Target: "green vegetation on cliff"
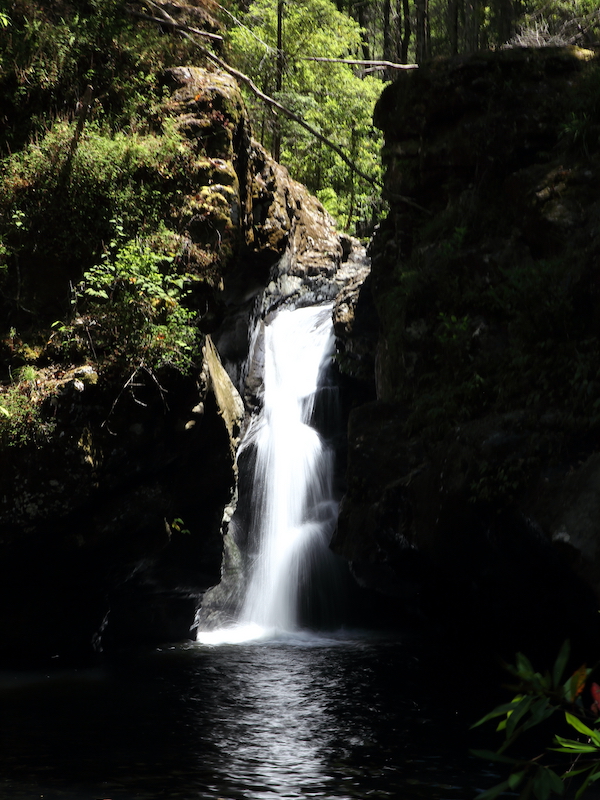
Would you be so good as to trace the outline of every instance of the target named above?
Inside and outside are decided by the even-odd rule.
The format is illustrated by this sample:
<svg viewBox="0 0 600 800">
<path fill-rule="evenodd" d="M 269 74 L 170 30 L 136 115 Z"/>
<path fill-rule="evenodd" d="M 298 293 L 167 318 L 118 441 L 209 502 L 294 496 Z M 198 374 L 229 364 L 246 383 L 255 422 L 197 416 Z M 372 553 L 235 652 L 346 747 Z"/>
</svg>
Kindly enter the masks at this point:
<svg viewBox="0 0 600 800">
<path fill-rule="evenodd" d="M 206 306 L 204 295 L 221 280 L 220 273 L 233 254 L 228 230 L 231 199 L 227 193 L 237 190 L 237 177 L 230 163 L 209 157 L 229 154 L 232 137 L 243 116 L 239 95 L 231 102 L 214 102 L 198 93 L 197 105 L 207 104 L 204 137 L 193 137 L 178 118 L 178 107 L 172 105 L 168 67 L 199 60 L 195 46 L 180 37 L 169 36 L 127 13 L 128 6 L 119 0 L 47 4 L 23 0 L 11 4 L 6 25 L 0 27 L 0 154 L 0 306 L 4 325 L 0 331 L 0 438 L 4 445 L 27 444 L 50 428 L 53 394 L 64 389 L 60 376 L 73 366 L 91 364 L 114 383 L 113 396 L 137 370 L 144 369 L 151 384 L 160 370 L 174 369 L 185 374 L 201 362 L 202 337 L 197 323 Z M 189 11 L 192 19 L 210 29 L 213 23 L 200 8 Z M 207 184 L 216 184 L 209 197 L 200 197 L 199 191 Z M 215 198 L 223 196 L 227 219 Z M 195 218 L 198 231 L 192 236 L 188 229 Z M 24 368 L 35 373 L 34 379 L 24 377 Z"/>
<path fill-rule="evenodd" d="M 241 248 L 240 221 L 264 189 L 240 187 L 246 165 L 238 150 L 248 131 L 240 98 L 203 90 L 183 105 L 173 99 L 168 67 L 205 60 L 195 43 L 168 24 L 157 25 L 150 6 L 115 0 L 42 3 L 18 0 L 7 8 L 0 29 L 0 153 L 0 268 L 3 380 L 25 364 L 37 368 L 55 358 L 82 360 L 104 354 L 108 363 L 191 366 L 195 335 L 183 331 L 207 312 L 207 298 Z M 583 163 L 595 155 L 598 142 L 598 89 L 594 69 L 580 69 L 559 100 L 542 101 L 538 115 L 515 146 L 511 129 L 525 120 L 537 90 L 516 59 L 499 53 L 479 67 L 459 105 L 468 127 L 457 136 L 438 135 L 435 151 L 420 146 L 429 136 L 427 69 L 438 78 L 447 67 L 423 67 L 421 78 L 405 72 L 385 94 L 379 110 L 389 104 L 391 126 L 409 128 L 408 142 L 383 151 L 391 179 L 390 202 L 399 191 L 436 212 L 432 220 L 416 212 L 401 261 L 382 281 L 377 304 L 390 349 L 381 387 L 383 396 L 408 403 L 410 425 L 437 440 L 455 424 L 484 413 L 511 413 L 526 394 L 525 412 L 535 414 L 548 405 L 569 422 L 584 415 L 593 427 L 600 418 L 596 397 L 597 339 L 589 335 L 589 270 L 593 251 L 573 269 L 570 242 L 577 238 L 577 214 L 563 198 L 586 174 Z M 186 25 L 224 33 L 223 54 L 324 135 L 343 146 L 361 172 L 377 177 L 379 141 L 370 123 L 371 106 L 389 74 L 362 64 L 319 62 L 310 58 L 408 58 L 413 51 L 393 52 L 391 31 L 407 8 L 374 1 L 360 5 L 318 0 L 291 3 L 257 0 L 245 8 L 231 1 L 226 11 L 202 1 L 171 12 Z M 370 185 L 336 155 L 291 121 L 276 119 L 251 97 L 254 129 L 345 225 L 370 216 L 379 202 Z M 514 214 L 509 221 L 495 209 L 489 176 L 509 161 L 514 169 Z M 521 218 L 532 219 L 541 214 L 524 233 L 532 264 L 526 270 L 505 248 Z M 443 107 L 431 109 L 431 118 L 450 119 L 459 90 L 449 70 Z M 538 147 L 548 149 L 548 169 L 530 166 L 524 154 Z M 486 240 L 485 267 L 471 258 L 483 235 Z M 137 266 L 126 279 L 119 272 L 134 255 Z M 51 340 L 39 332 L 60 321 Z M 435 162 L 449 151 L 451 170 Z M 567 13 L 561 4 L 550 9 L 557 19 Z M 432 41 L 446 37 L 441 27 L 432 30 Z M 117 224 L 122 232 L 118 247 L 113 246 Z M 393 214 L 378 240 L 384 244 Z M 584 221 L 586 234 L 593 234 L 590 218 Z M 469 114 L 481 115 L 482 124 L 472 123 Z M 137 351 L 125 357 L 126 341 Z M 533 59 L 533 73 L 545 70 Z M 544 298 L 532 310 L 531 297 Z M 464 186 L 462 169 L 472 172 Z M 522 12 L 535 14 L 534 2 Z M 402 96 L 414 83 L 419 90 Z M 398 243 L 392 230 L 390 248 Z"/>
</svg>

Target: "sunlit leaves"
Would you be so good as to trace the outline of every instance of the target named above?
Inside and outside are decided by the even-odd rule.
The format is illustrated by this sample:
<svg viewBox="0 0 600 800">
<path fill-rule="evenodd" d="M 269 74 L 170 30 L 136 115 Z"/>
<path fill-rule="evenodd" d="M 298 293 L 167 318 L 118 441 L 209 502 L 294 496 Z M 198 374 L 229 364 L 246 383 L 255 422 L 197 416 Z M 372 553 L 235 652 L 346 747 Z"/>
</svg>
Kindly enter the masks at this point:
<svg viewBox="0 0 600 800">
<path fill-rule="evenodd" d="M 373 107 L 383 88 L 381 80 L 372 74 L 362 78 L 347 64 L 305 60 L 307 56 L 334 58 L 360 57 L 361 29 L 353 19 L 339 11 L 331 0 L 301 0 L 285 4 L 283 26 L 284 75 L 282 91 L 276 91 L 277 4 L 271 0 L 255 0 L 244 18 L 244 25 L 231 30 L 228 38 L 229 58 L 268 94 L 272 94 L 314 128 L 343 149 L 361 171 L 378 179 L 380 172 L 380 134 L 372 126 Z M 342 217 L 350 212 L 351 195 L 355 209 L 373 190 L 371 185 L 356 177 L 342 159 L 295 123 L 286 119 L 276 119 L 270 111 L 258 105 L 253 97 L 247 96 L 247 102 L 252 110 L 255 132 L 267 147 L 271 147 L 275 130 L 282 135 L 281 160 L 296 179 L 306 184 L 314 193 L 326 188 L 335 192 L 337 203 L 331 205 Z"/>
<path fill-rule="evenodd" d="M 76 287 L 75 300 L 87 319 L 87 331 L 97 353 L 104 349 L 111 359 L 117 357 L 121 347 L 123 357 L 134 357 L 153 368 L 169 363 L 184 371 L 190 367 L 199 334 L 194 323 L 195 314 L 184 306 L 191 276 L 178 274 L 171 269 L 174 256 L 154 251 L 143 239 L 126 240 L 120 221 L 113 220 L 116 232 L 101 261 L 85 272 L 82 282 Z"/>
</svg>

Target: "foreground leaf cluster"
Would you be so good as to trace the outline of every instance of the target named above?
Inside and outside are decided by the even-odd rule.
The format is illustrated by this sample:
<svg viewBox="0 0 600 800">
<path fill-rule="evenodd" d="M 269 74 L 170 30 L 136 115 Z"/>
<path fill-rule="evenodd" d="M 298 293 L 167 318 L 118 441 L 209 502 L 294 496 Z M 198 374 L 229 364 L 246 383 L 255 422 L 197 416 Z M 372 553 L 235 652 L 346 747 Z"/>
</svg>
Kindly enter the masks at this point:
<svg viewBox="0 0 600 800">
<path fill-rule="evenodd" d="M 473 725 L 477 727 L 491 720 L 499 719 L 496 731 L 504 733 L 504 740 L 497 751 L 473 750 L 473 755 L 510 767 L 510 775 L 506 779 L 479 795 L 477 800 L 491 800 L 506 792 L 519 791 L 519 799 L 524 800 L 534 796 L 538 800 L 547 800 L 553 795 L 563 795 L 568 782 L 575 778 L 580 778 L 575 797 L 580 798 L 591 784 L 600 779 L 600 735 L 597 705 L 595 701 L 589 710 L 585 708 L 583 700 L 592 670 L 583 665 L 563 683 L 563 678 L 570 654 L 569 642 L 565 641 L 555 662 L 552 672 L 541 673 L 536 671 L 527 657 L 519 653 L 516 658 L 516 665 L 506 667 L 517 682 L 514 688 L 517 693 L 510 702 L 498 706 Z M 553 732 L 551 744 L 546 747 L 544 752 L 528 758 L 509 755 L 507 751 L 512 748 L 525 732 L 543 723 L 557 713 L 564 715 L 564 723 L 584 738 L 570 738 Z M 600 688 L 593 682 L 591 688 L 592 695 L 600 694 Z M 563 754 L 557 761 L 554 753 Z"/>
</svg>

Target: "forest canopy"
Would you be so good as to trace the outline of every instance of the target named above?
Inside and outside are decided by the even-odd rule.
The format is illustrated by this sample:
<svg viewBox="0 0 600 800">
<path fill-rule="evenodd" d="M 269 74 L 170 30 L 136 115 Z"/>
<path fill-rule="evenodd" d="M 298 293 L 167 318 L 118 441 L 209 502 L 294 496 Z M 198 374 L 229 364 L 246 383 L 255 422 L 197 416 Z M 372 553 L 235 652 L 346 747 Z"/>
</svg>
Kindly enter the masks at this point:
<svg viewBox="0 0 600 800">
<path fill-rule="evenodd" d="M 567 44 L 588 45 L 600 39 L 600 11 L 597 0 L 259 0 L 188 0 L 184 3 L 147 0 L 54 0 L 45 4 L 33 0 L 0 0 L 0 116 L 4 129 L 0 147 L 6 156 L 21 148 L 32 137 L 44 135 L 56 121 L 70 120 L 89 82 L 94 86 L 94 121 L 114 133 L 143 130 L 161 91 L 156 77 L 162 67 L 185 63 L 205 63 L 206 59 L 185 30 L 157 24 L 157 16 L 174 15 L 212 33 L 198 42 L 250 78 L 260 90 L 294 113 L 322 138 L 274 110 L 244 86 L 256 138 L 325 204 L 343 229 L 367 233 L 381 214 L 380 133 L 371 125 L 374 105 L 386 83 L 394 77 L 393 65 L 418 64 L 431 57 L 468 53 L 478 49 L 526 45 Z M 337 146 L 337 153 L 324 139 Z"/>
<path fill-rule="evenodd" d="M 227 58 L 257 83 L 263 92 L 275 98 L 344 150 L 359 171 L 378 179 L 381 137 L 372 124 L 373 107 L 382 90 L 382 81 L 377 75 L 361 75 L 351 64 L 308 60 L 307 57 L 354 59 L 360 56 L 363 39 L 360 25 L 353 18 L 338 10 L 330 0 L 300 0 L 282 5 L 270 0 L 257 0 L 250 5 L 242 25 L 234 26 L 227 37 Z M 247 99 L 257 138 L 290 170 L 291 174 L 319 196 L 328 208 L 346 228 L 356 219 L 370 216 L 371 207 L 377 200 L 377 189 L 360 177 L 330 149 L 294 122 L 276 115 L 249 93 Z"/>
<path fill-rule="evenodd" d="M 386 82 L 394 77 L 394 69 L 386 64 L 422 63 L 426 58 L 470 53 L 476 50 L 512 46 L 587 45 L 600 39 L 600 11 L 596 0 L 374 0 L 257 0 L 247 3 L 230 1 L 226 14 L 226 54 L 231 63 L 250 76 L 261 89 L 297 114 L 328 139 L 340 146 L 356 166 L 356 173 L 336 155 L 295 123 L 279 117 L 249 94 L 247 99 L 255 125 L 255 134 L 294 175 L 317 194 L 346 230 L 376 217 L 380 204 L 378 188 L 361 177 L 360 172 L 372 176 L 374 183 L 380 179 L 379 159 L 380 137 L 371 124 L 373 107 Z M 341 59 L 347 62 L 310 60 L 316 58 Z"/>
</svg>

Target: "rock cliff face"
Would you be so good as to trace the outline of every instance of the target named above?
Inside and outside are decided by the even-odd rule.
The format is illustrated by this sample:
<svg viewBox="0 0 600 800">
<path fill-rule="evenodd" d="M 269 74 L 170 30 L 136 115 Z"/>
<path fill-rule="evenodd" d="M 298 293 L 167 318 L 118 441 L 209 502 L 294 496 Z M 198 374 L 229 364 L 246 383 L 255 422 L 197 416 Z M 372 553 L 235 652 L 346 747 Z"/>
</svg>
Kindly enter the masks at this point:
<svg viewBox="0 0 600 800">
<path fill-rule="evenodd" d="M 510 50 L 434 62 L 402 75 L 383 92 L 374 117 L 385 134 L 385 192 L 391 210 L 374 238 L 372 278 L 361 290 L 354 324 L 361 336 L 343 330 L 345 351 L 376 352 L 373 368 L 377 399 L 354 410 L 350 418 L 348 488 L 334 547 L 352 561 L 357 578 L 367 585 L 377 586 L 448 631 L 488 643 L 508 657 L 517 649 L 555 652 L 563 636 L 590 641 L 597 635 L 600 527 L 597 509 L 599 409 L 600 405 L 598 303 L 600 132 L 600 61 L 592 51 L 547 48 Z"/>
<path fill-rule="evenodd" d="M 85 343 L 85 325 L 72 362 L 57 357 L 56 335 L 41 324 L 35 352 L 13 334 L 2 345 L 0 369 L 36 363 L 35 375 L 16 381 L 16 390 L 39 414 L 39 437 L 7 438 L 0 427 L 0 659 L 34 660 L 92 653 L 95 648 L 187 638 L 199 600 L 220 578 L 224 540 L 226 561 L 235 555 L 223 530 L 235 506 L 235 446 L 243 424 L 241 391 L 248 409 L 259 403 L 259 384 L 244 366 L 250 345 L 260 351 L 260 320 L 283 304 L 335 301 L 334 320 L 349 423 L 346 490 L 333 548 L 348 560 L 359 583 L 384 595 L 392 621 L 407 611 L 433 625 L 435 634 L 474 640 L 510 657 L 515 649 L 553 654 L 564 636 L 588 643 L 598 634 L 600 462 L 600 333 L 598 326 L 600 63 L 590 50 L 511 50 L 430 64 L 403 75 L 382 94 L 375 118 L 385 133 L 386 193 L 391 211 L 373 239 L 371 275 L 351 242 L 337 235 L 321 206 L 253 141 L 237 85 L 219 73 L 193 68 L 170 69 L 162 78 L 170 93 L 161 113 L 192 146 L 194 159 L 170 221 L 184 244 L 201 334 L 193 370 L 109 369 Z M 59 271 L 38 284 L 35 250 L 21 262 L 19 302 L 39 312 L 66 304 L 70 284 L 81 276 Z M 157 170 L 144 178 L 160 194 L 170 179 Z"/>
<path fill-rule="evenodd" d="M 42 326 L 37 338 L 47 342 L 36 351 L 34 378 L 16 383 L 26 408 L 35 407 L 39 413 L 39 435 L 16 441 L 7 418 L 0 465 L 0 654 L 3 661 L 79 658 L 97 649 L 141 642 L 151 643 L 188 638 L 200 596 L 219 580 L 223 545 L 221 530 L 224 512 L 234 499 L 236 478 L 235 450 L 243 415 L 243 403 L 212 341 L 213 334 L 235 382 L 248 349 L 250 320 L 264 310 L 260 299 L 267 286 L 271 306 L 308 291 L 304 276 L 331 275 L 341 260 L 342 245 L 322 207 L 253 141 L 237 85 L 225 75 L 197 68 L 176 68 L 162 77 L 171 94 L 161 112 L 193 146 L 196 156 L 179 205 L 171 210 L 171 220 L 184 242 L 188 271 L 198 277 L 194 287 L 202 344 L 194 356 L 197 367 L 186 375 L 174 368 L 148 369 L 141 360 L 127 375 L 95 360 L 94 347 L 79 346 L 75 364 L 56 359 L 56 335 Z M 20 292 L 23 305 L 33 309 L 66 303 L 70 282 L 81 276 L 56 274 L 51 281 L 36 286 L 35 271 L 44 267 L 32 254 Z M 15 336 L 3 345 L 4 369 L 27 349 Z M 144 177 L 158 193 L 170 178 L 158 172 Z"/>
</svg>

